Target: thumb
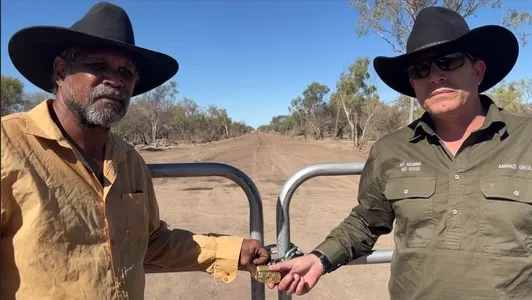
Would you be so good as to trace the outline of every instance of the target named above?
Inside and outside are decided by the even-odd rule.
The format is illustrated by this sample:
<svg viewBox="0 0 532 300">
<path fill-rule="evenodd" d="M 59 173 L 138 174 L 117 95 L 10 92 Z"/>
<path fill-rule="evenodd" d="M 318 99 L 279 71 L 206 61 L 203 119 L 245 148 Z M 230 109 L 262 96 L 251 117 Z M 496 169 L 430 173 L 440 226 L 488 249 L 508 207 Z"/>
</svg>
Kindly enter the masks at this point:
<svg viewBox="0 0 532 300">
<path fill-rule="evenodd" d="M 294 263 L 292 260 L 287 260 L 289 261 L 279 262 L 268 266 L 268 267 L 270 271 L 283 271 L 289 269 L 291 269 Z"/>
<path fill-rule="evenodd" d="M 254 258 L 253 262 L 255 265 L 259 265 L 266 264 L 270 259 L 270 253 L 265 250 L 266 251 L 261 251 L 258 253 L 258 257 Z"/>
</svg>

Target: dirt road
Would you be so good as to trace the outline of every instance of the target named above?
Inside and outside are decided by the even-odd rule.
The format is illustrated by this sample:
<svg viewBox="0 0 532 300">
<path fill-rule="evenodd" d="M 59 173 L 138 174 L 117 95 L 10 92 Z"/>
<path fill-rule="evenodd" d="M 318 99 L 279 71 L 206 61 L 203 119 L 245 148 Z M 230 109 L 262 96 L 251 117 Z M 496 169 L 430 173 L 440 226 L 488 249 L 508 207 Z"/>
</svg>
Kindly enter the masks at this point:
<svg viewBox="0 0 532 300">
<path fill-rule="evenodd" d="M 325 142 L 305 141 L 263 134 L 250 134 L 239 139 L 206 145 L 194 146 L 155 152 L 140 151 L 148 163 L 194 162 L 209 161 L 228 163 L 246 172 L 256 184 L 263 200 L 264 220 L 264 243 L 276 243 L 275 206 L 280 188 L 287 178 L 303 167 L 314 163 L 338 161 L 361 161 L 366 157 L 349 147 Z M 213 232 L 249 236 L 248 209 L 247 199 L 241 189 L 225 178 L 210 177 L 206 178 L 168 178 L 154 180 L 162 217 L 173 228 L 182 228 L 201 233 Z M 314 178 L 302 185 L 295 194 L 291 203 L 291 237 L 293 242 L 307 252 L 319 243 L 350 211 L 356 203 L 359 176 Z M 245 300 L 250 299 L 250 279 L 248 273 L 241 272 L 235 281 L 229 284 L 216 281 L 207 274 L 187 272 L 183 273 L 148 274 L 146 280 L 146 300 L 179 299 L 216 299 Z M 387 286 L 389 275 L 389 264 L 361 266 L 347 266 L 323 277 L 315 288 L 306 296 L 293 296 L 294 299 L 350 299 L 378 300 L 388 299 Z M 380 250 L 394 247 L 391 234 L 380 238 L 377 245 Z M 266 288 L 266 299 L 277 299 L 277 291 Z"/>
</svg>

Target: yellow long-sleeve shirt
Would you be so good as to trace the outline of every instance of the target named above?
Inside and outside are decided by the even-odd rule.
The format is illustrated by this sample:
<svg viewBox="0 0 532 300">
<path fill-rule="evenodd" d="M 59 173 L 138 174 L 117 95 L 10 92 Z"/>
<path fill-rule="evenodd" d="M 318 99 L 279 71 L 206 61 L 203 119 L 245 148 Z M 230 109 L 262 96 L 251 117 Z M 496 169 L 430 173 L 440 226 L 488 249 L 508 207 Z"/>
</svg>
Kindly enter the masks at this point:
<svg viewBox="0 0 532 300">
<path fill-rule="evenodd" d="M 55 300 L 90 299 L 143 299 L 145 283 L 144 263 L 158 266 L 206 271 L 218 279 L 229 283 L 236 277 L 240 250 L 243 238 L 228 236 L 219 237 L 194 234 L 184 230 L 170 230 L 159 218 L 159 209 L 149 171 L 145 162 L 135 150 L 119 138 L 111 134 L 105 145 L 104 182 L 102 186 L 79 153 L 65 138 L 50 116 L 52 99 L 43 102 L 31 111 L 2 117 L 1 128 L 1 299 Z"/>
</svg>

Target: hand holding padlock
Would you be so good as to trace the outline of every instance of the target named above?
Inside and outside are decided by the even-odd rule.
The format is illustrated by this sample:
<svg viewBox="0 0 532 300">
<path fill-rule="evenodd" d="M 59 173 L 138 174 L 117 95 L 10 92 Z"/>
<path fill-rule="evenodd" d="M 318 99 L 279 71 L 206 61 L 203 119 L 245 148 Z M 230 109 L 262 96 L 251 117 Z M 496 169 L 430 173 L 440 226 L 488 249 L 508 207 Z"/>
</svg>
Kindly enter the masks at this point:
<svg viewBox="0 0 532 300">
<path fill-rule="evenodd" d="M 259 282 L 267 284 L 276 284 L 280 282 L 281 280 L 281 273 L 277 271 L 273 271 L 269 269 L 269 265 L 258 265 L 256 268 L 256 273 L 254 278 Z"/>
</svg>

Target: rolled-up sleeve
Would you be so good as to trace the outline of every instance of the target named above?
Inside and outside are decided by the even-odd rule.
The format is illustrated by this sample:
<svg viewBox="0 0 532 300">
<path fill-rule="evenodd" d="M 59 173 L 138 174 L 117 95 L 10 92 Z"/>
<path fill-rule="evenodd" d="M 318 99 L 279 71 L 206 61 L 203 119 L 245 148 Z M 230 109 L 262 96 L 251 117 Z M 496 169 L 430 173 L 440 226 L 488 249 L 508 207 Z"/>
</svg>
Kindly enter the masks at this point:
<svg viewBox="0 0 532 300">
<path fill-rule="evenodd" d="M 390 233 L 392 230 L 395 216 L 383 193 L 377 177 L 378 172 L 376 169 L 376 148 L 372 147 L 360 178 L 358 197 L 359 204 L 355 206 L 347 217 L 335 228 L 330 233 L 326 238 L 316 249 L 324 253 L 331 262 L 333 266 L 337 267 L 370 252 L 379 236 Z"/>
<path fill-rule="evenodd" d="M 178 268 L 182 270 L 195 271 L 203 271 L 209 273 L 216 279 L 221 280 L 227 283 L 231 282 L 237 277 L 241 247 L 244 238 L 233 236 L 223 236 L 212 234 L 198 234 L 182 229 L 169 229 L 165 221 L 160 220 L 159 207 L 157 202 L 151 177 L 146 167 L 147 190 L 149 217 L 149 231 L 150 233 L 147 252 L 143 263 L 168 268 Z"/>
</svg>

